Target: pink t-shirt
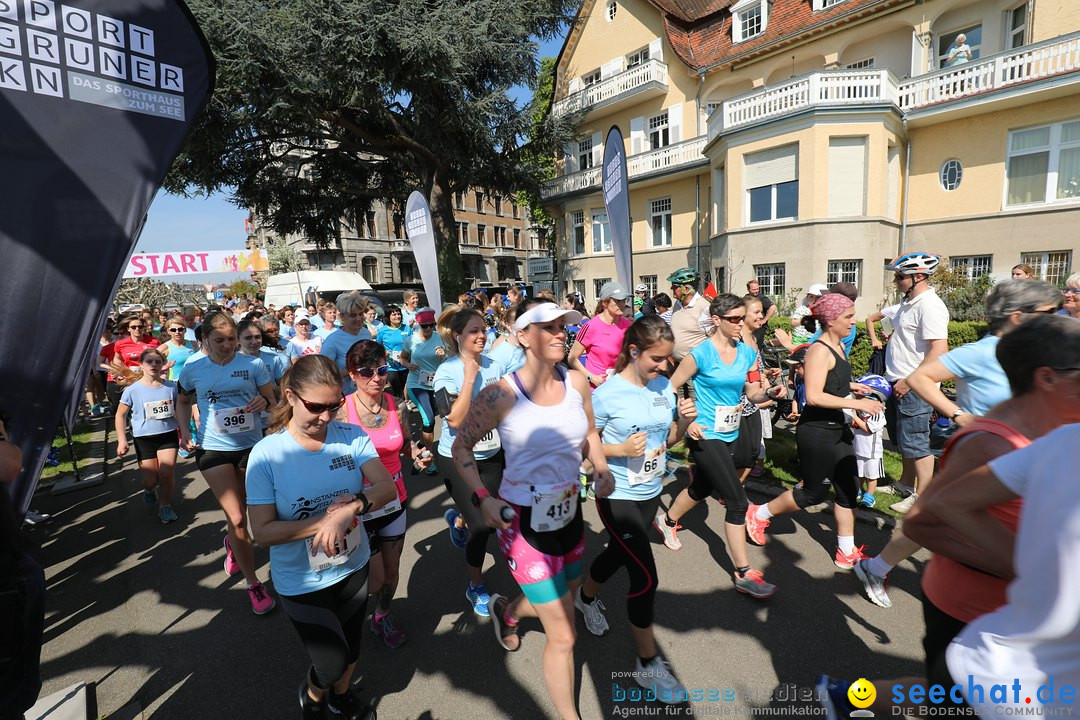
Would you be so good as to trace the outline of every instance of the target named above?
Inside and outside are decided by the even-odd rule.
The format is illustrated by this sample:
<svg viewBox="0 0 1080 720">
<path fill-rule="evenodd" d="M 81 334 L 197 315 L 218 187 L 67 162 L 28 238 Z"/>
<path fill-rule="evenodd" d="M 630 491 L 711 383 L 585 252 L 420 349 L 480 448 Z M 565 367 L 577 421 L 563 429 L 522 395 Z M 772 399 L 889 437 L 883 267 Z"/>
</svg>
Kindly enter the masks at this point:
<svg viewBox="0 0 1080 720">
<path fill-rule="evenodd" d="M 349 423 L 360 427 L 366 432 L 379 455 L 381 461 L 394 480 L 397 488 L 398 498 L 403 504 L 408 497 L 403 480 L 400 453 L 405 441 L 401 428 L 401 424 L 394 399 L 388 393 L 384 393 L 383 401 L 387 412 L 387 420 L 382 426 L 375 428 L 364 426 L 360 419 L 355 395 L 351 392 L 346 398 L 347 415 Z"/>
<path fill-rule="evenodd" d="M 586 354 L 585 365 L 590 374 L 599 375 L 605 374 L 609 369 L 613 369 L 622 346 L 623 338 L 627 329 L 633 322 L 627 318 L 622 318 L 614 324 L 603 322 L 598 316 L 586 321 L 578 333 L 576 339 L 585 349 Z"/>
</svg>

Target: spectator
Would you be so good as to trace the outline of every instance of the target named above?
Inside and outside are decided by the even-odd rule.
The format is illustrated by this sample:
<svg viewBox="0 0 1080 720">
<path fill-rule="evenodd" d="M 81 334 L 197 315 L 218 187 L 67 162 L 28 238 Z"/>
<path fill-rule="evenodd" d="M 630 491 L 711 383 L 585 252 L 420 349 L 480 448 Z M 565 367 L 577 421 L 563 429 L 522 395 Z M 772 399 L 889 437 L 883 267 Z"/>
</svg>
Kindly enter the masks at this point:
<svg viewBox="0 0 1080 720">
<path fill-rule="evenodd" d="M 764 324 L 753 333 L 759 347 L 765 347 L 765 338 L 768 327 L 769 320 L 776 314 L 777 308 L 776 304 L 766 295 L 762 294 L 759 281 L 755 278 L 747 282 L 746 286 L 748 294 L 757 298 L 761 301 L 764 318 Z"/>
<path fill-rule="evenodd" d="M 639 309 L 642 315 L 647 315 L 655 313 L 654 301 L 648 296 L 648 286 L 643 283 L 637 285 L 634 290 L 635 298 L 634 307 Z M 642 303 L 637 303 L 638 299 Z"/>
<path fill-rule="evenodd" d="M 1021 280 L 1033 279 L 1035 275 L 1034 269 L 1030 266 L 1026 264 L 1018 264 L 1013 267 L 1011 271 L 1011 278 L 1014 279 L 1023 279 Z"/>
<path fill-rule="evenodd" d="M 944 67 L 948 68 L 967 63 L 974 59 L 971 48 L 967 44 L 967 39 L 965 34 L 962 33 L 957 36 L 948 50 L 944 63 Z"/>
</svg>

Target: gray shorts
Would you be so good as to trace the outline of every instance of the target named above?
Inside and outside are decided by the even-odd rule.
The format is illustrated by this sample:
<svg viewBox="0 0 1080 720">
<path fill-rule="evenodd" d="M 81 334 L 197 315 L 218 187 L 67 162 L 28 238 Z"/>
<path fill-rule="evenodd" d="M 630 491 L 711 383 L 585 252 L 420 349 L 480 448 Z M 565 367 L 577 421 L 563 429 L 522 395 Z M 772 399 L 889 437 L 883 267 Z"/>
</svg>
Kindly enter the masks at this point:
<svg viewBox="0 0 1080 720">
<path fill-rule="evenodd" d="M 918 459 L 931 455 L 930 440 L 930 426 L 932 407 L 914 392 L 911 391 L 899 398 L 894 394 L 886 405 L 886 419 L 889 435 L 898 448 L 902 457 L 906 459 Z"/>
</svg>

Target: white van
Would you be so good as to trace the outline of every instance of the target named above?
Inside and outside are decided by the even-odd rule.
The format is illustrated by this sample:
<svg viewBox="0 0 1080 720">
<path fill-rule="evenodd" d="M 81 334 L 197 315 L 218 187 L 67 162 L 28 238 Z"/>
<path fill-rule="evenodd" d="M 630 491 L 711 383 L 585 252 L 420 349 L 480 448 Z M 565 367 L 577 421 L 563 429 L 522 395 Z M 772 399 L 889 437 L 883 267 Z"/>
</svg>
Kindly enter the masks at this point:
<svg viewBox="0 0 1080 720">
<path fill-rule="evenodd" d="M 264 303 L 268 308 L 272 304 L 276 309 L 286 305 L 303 304 L 306 293 L 311 292 L 320 293 L 338 293 L 354 290 L 369 293 L 373 290 L 369 283 L 358 273 L 347 271 L 327 271 L 304 270 L 270 276 L 267 281 Z"/>
</svg>

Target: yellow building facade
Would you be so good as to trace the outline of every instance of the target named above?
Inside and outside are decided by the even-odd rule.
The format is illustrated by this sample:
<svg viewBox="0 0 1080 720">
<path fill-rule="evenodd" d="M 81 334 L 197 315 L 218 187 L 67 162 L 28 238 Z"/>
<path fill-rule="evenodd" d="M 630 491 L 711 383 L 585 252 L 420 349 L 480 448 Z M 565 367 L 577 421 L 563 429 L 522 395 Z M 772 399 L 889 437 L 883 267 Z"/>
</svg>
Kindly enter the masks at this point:
<svg viewBox="0 0 1080 720">
<path fill-rule="evenodd" d="M 592 301 L 601 281 L 614 277 L 598 173 L 606 128 L 618 124 L 625 138 L 629 169 L 635 281 L 666 290 L 662 279 L 677 266 L 694 265 L 720 288 L 742 293 L 748 279 L 758 278 L 769 296 L 792 299 L 812 283 L 848 280 L 860 286 L 859 311 L 867 312 L 884 302 L 892 289 L 882 264 L 903 250 L 924 250 L 940 254 L 973 277 L 986 272 L 1002 278 L 1019 262 L 1030 264 L 1045 279 L 1060 283 L 1073 269 L 1080 242 L 1071 232 L 1080 215 L 1080 3 L 1062 0 L 601 0 L 586 2 L 559 58 L 555 113 L 577 113 L 579 139 L 564 149 L 560 176 L 547 184 L 543 197 L 559 224 L 562 281 Z"/>
</svg>

